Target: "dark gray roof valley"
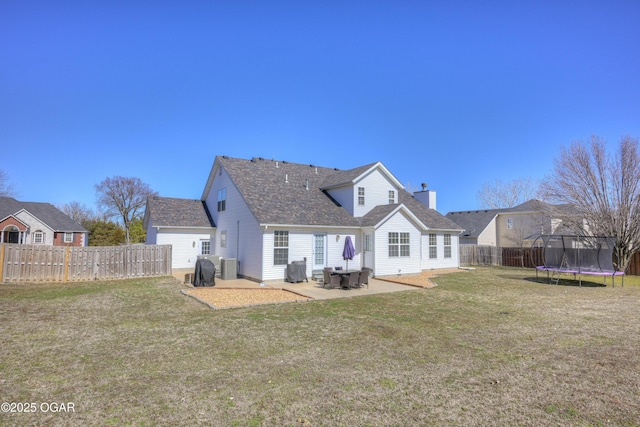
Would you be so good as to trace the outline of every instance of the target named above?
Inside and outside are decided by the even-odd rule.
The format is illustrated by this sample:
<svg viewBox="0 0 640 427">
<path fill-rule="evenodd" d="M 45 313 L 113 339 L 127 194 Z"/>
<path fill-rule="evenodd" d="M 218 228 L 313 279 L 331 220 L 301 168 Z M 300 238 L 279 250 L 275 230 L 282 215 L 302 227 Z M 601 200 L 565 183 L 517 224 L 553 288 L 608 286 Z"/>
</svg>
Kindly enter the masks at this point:
<svg viewBox="0 0 640 427">
<path fill-rule="evenodd" d="M 260 224 L 268 224 L 357 227 L 374 221 L 375 217 L 381 219 L 394 209 L 393 205 L 375 207 L 364 218 L 357 218 L 350 215 L 348 211 L 333 200 L 324 189 L 347 184 L 375 165 L 374 163 L 347 170 L 339 170 L 332 168 L 256 158 L 249 160 L 221 156 L 216 158 L 230 176 Z M 461 228 L 435 210 L 429 209 L 404 190 L 399 190 L 399 202 L 405 204 L 428 228 L 454 230 Z"/>
</svg>

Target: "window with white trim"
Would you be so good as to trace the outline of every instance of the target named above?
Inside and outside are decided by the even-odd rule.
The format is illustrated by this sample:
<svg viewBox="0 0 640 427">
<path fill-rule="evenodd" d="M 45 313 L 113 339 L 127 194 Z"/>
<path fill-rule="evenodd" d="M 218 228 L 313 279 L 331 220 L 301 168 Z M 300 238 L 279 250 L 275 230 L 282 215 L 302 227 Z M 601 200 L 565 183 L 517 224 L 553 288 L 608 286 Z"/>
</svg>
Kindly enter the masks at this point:
<svg viewBox="0 0 640 427">
<path fill-rule="evenodd" d="M 395 202 L 395 191 L 393 190 L 389 190 L 389 204 L 394 204 Z"/>
<path fill-rule="evenodd" d="M 363 187 L 358 187 L 358 205 L 360 206 L 364 206 L 365 204 L 365 188 Z"/>
<path fill-rule="evenodd" d="M 217 202 L 217 210 L 218 212 L 225 211 L 226 209 L 226 187 L 218 191 Z"/>
<path fill-rule="evenodd" d="M 210 240 L 201 240 L 200 244 L 201 248 L 201 254 L 204 255 L 209 255 L 210 253 Z"/>
<path fill-rule="evenodd" d="M 222 248 L 226 248 L 227 246 L 227 231 L 225 230 L 223 231 L 221 231 L 220 240 L 220 247 Z"/>
<path fill-rule="evenodd" d="M 72 243 L 73 241 L 73 233 L 71 232 L 65 232 L 63 238 L 63 242 L 66 243 Z"/>
<path fill-rule="evenodd" d="M 388 232 L 388 245 L 389 257 L 410 257 L 410 233 L 406 232 Z"/>
<path fill-rule="evenodd" d="M 437 235 L 433 233 L 429 233 L 429 258 L 432 259 L 437 259 Z"/>
<path fill-rule="evenodd" d="M 513 218 L 507 218 L 507 227 L 508 229 L 512 229 L 513 227 Z"/>
<path fill-rule="evenodd" d="M 32 240 L 34 244 L 37 244 L 44 243 L 44 236 L 45 236 L 43 232 L 39 230 L 38 230 L 33 233 L 33 236 Z"/>
<path fill-rule="evenodd" d="M 450 258 L 452 257 L 451 238 L 451 234 L 444 234 L 444 258 Z"/>
<path fill-rule="evenodd" d="M 284 265 L 288 264 L 288 253 L 289 240 L 288 231 L 274 231 L 274 265 Z"/>
</svg>

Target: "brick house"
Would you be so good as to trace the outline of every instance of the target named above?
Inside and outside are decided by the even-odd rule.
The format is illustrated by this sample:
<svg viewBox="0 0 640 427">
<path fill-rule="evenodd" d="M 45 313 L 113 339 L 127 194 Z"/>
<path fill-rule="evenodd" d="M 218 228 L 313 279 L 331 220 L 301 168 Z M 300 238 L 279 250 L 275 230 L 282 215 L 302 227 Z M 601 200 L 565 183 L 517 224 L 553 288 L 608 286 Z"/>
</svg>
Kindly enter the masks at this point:
<svg viewBox="0 0 640 427">
<path fill-rule="evenodd" d="M 22 202 L 10 197 L 0 197 L 0 243 L 29 244 L 59 246 L 88 246 L 88 231 L 61 211 L 49 203 L 33 202 Z"/>
</svg>

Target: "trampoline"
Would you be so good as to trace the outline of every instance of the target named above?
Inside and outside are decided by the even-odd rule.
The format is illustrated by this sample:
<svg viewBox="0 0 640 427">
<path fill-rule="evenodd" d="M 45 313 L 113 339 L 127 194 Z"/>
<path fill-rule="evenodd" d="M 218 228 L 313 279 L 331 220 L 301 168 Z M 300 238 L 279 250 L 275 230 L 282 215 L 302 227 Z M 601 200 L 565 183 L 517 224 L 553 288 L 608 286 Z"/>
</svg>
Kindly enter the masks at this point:
<svg viewBox="0 0 640 427">
<path fill-rule="evenodd" d="M 541 247 L 543 251 L 543 265 L 536 267 L 536 279 L 539 271 L 546 271 L 550 284 L 553 279 L 557 285 L 560 273 L 574 274 L 574 279 L 578 277 L 579 285 L 582 285 L 582 275 L 597 276 L 603 277 L 605 286 L 607 277 L 611 277 L 613 286 L 615 287 L 615 276 L 622 276 L 622 286 L 624 286 L 624 272 L 616 271 L 613 262 L 613 252 L 615 244 L 615 239 L 610 237 L 596 236 L 566 235 L 540 235 L 533 241 L 533 247 Z"/>
</svg>

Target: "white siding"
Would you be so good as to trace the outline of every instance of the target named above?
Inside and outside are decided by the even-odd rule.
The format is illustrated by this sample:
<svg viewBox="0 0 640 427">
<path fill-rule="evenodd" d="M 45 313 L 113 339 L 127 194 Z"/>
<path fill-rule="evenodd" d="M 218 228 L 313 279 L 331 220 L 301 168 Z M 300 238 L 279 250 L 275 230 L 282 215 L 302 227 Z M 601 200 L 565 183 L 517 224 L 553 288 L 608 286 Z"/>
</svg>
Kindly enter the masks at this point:
<svg viewBox="0 0 640 427">
<path fill-rule="evenodd" d="M 398 212 L 375 231 L 375 268 L 374 268 L 376 276 L 382 276 L 419 273 L 421 270 L 420 255 L 421 251 L 421 233 L 410 219 L 403 212 Z M 388 237 L 389 232 L 408 232 L 410 235 L 410 257 L 389 257 L 389 250 Z"/>
<path fill-rule="evenodd" d="M 168 244 L 172 245 L 172 268 L 195 268 L 196 261 L 200 248 L 200 240 L 204 240 L 209 239 L 210 233 L 203 233 L 202 230 L 193 229 L 177 229 L 161 228 L 156 235 L 156 244 L 161 245 Z"/>
<path fill-rule="evenodd" d="M 393 190 L 395 193 L 395 200 L 397 203 L 398 194 L 398 190 L 379 169 L 374 170 L 353 185 L 354 203 L 354 216 L 359 217 L 363 216 L 376 206 L 389 204 L 389 191 Z M 362 186 L 365 190 L 365 206 L 358 205 L 358 188 Z"/>
<path fill-rule="evenodd" d="M 20 211 L 16 216 L 19 220 L 28 226 L 28 233 L 26 236 L 26 241 L 23 243 L 29 244 L 33 244 L 33 236 L 34 232 L 38 231 L 42 231 L 44 234 L 44 245 L 54 245 L 54 230 L 48 226 L 26 211 Z"/>
<path fill-rule="evenodd" d="M 362 217 L 372 209 L 378 205 L 382 205 L 389 204 L 389 191 L 394 190 L 396 204 L 398 200 L 398 190 L 390 180 L 378 169 L 375 169 L 354 184 L 347 186 L 329 190 L 329 194 L 352 215 L 356 217 Z M 362 206 L 358 204 L 359 197 L 358 188 L 360 187 L 364 188 L 365 194 L 365 204 Z"/>
<path fill-rule="evenodd" d="M 455 268 L 459 267 L 459 235 L 455 232 L 445 232 L 433 230 L 422 235 L 422 270 L 449 268 Z M 431 233 L 436 234 L 437 248 L 437 259 L 429 259 L 429 234 Z M 444 258 L 444 234 L 450 234 L 451 238 L 451 258 Z"/>
<path fill-rule="evenodd" d="M 357 203 L 357 189 L 355 190 L 356 198 L 354 202 L 354 187 L 350 185 L 351 186 L 342 187 L 329 190 L 328 193 L 345 209 L 352 215 L 354 214 L 354 204 Z"/>
<path fill-rule="evenodd" d="M 235 258 L 239 261 L 238 274 L 252 279 L 261 280 L 263 276 L 262 265 L 262 230 L 257 221 L 225 170 L 221 167 L 214 178 L 210 191 L 205 200 L 216 226 L 216 231 L 212 236 L 212 253 L 227 258 Z M 217 206 L 218 191 L 226 187 L 226 209 L 218 213 Z M 226 231 L 226 247 L 222 247 L 221 241 L 222 234 Z"/>
<path fill-rule="evenodd" d="M 157 229 L 152 226 L 152 220 L 149 220 L 148 225 L 146 231 L 146 238 L 145 242 L 149 245 L 153 245 L 157 244 Z"/>
<path fill-rule="evenodd" d="M 276 230 L 289 231 L 289 255 L 288 262 L 299 261 L 306 258 L 307 272 L 307 276 L 311 277 L 313 266 L 312 261 L 314 243 L 313 238 L 314 234 L 327 234 L 327 255 L 326 266 L 331 267 L 336 267 L 340 266 L 346 269 L 346 262 L 342 257 L 346 236 L 350 235 L 356 250 L 356 254 L 353 260 L 349 260 L 349 268 L 359 269 L 361 266 L 361 253 L 360 234 L 354 230 L 351 232 L 314 229 L 313 228 L 303 229 L 294 229 L 278 228 Z M 274 265 L 274 229 L 269 228 L 264 234 L 263 239 L 264 249 L 264 275 L 263 279 L 268 281 L 283 280 L 286 276 L 286 265 Z"/>
</svg>

